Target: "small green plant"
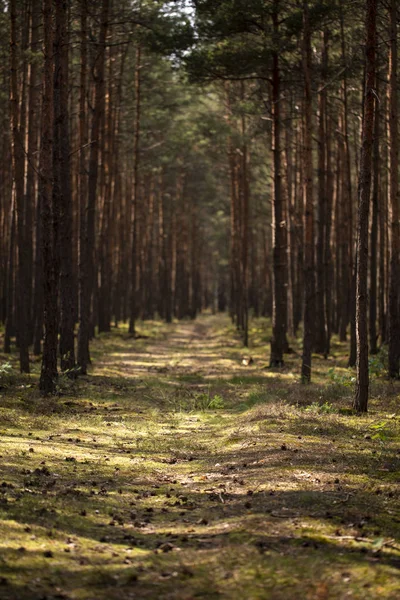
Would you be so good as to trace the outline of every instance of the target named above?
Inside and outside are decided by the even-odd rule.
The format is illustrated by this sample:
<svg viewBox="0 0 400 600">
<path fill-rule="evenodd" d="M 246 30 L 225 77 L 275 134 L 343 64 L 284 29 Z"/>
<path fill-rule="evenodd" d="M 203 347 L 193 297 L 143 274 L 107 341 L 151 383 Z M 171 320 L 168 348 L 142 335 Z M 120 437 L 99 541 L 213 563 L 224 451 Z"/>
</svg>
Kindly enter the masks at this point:
<svg viewBox="0 0 400 600">
<path fill-rule="evenodd" d="M 380 354 L 369 356 L 369 373 L 372 378 L 380 377 L 386 374 L 387 370 L 385 356 L 385 350 L 381 349 L 379 353 Z"/>
<path fill-rule="evenodd" d="M 215 410 L 218 409 L 223 409 L 225 405 L 224 406 L 224 401 L 222 397 L 218 394 L 214 396 L 209 403 L 208 408 L 211 409 Z"/>
<path fill-rule="evenodd" d="M 317 403 L 319 402 L 314 402 L 305 408 L 306 412 L 311 412 L 323 414 L 331 414 L 337 412 L 337 410 L 332 404 L 328 402 L 324 402 L 323 404 Z"/>
<path fill-rule="evenodd" d="M 333 385 L 341 385 L 346 387 L 350 387 L 354 385 L 356 381 L 356 379 L 352 372 L 350 371 L 347 373 L 340 374 L 336 372 L 334 366 L 328 370 L 328 377 Z"/>
<path fill-rule="evenodd" d="M 71 373 L 75 370 L 70 370 L 60 374 L 57 379 L 56 388 L 56 394 L 62 396 L 68 395 L 72 395 L 76 388 L 76 377 L 71 376 Z"/>
<path fill-rule="evenodd" d="M 210 391 L 198 393 L 187 392 L 186 393 L 169 395 L 170 394 L 163 394 L 163 399 L 171 408 L 173 412 L 191 412 L 223 409 L 225 405 L 223 398 L 217 394 L 212 397 Z"/>
<path fill-rule="evenodd" d="M 370 428 L 371 429 L 375 432 L 371 437 L 375 440 L 380 440 L 381 442 L 385 442 L 388 438 L 388 434 L 386 430 L 387 421 L 381 421 L 379 422 L 371 425 Z"/>
<path fill-rule="evenodd" d="M 198 410 L 202 411 L 211 410 L 224 409 L 224 401 L 222 397 L 218 395 L 211 396 L 209 391 L 208 393 L 204 393 L 196 394 L 193 398 L 193 410 Z"/>
<path fill-rule="evenodd" d="M 13 368 L 10 362 L 8 361 L 0 365 L 0 387 L 7 387 L 13 383 L 15 376 Z"/>
</svg>

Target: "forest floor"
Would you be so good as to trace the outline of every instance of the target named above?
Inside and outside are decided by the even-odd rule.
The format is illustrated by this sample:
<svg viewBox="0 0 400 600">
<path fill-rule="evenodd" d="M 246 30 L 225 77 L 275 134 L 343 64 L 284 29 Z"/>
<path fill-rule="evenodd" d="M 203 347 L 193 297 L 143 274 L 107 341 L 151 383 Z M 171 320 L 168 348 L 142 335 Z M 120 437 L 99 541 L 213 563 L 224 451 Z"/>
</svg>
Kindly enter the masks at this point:
<svg viewBox="0 0 400 600">
<path fill-rule="evenodd" d="M 256 321 L 251 332 L 253 364 L 244 367 L 241 360 L 246 353 L 227 317 L 206 315 L 194 322 L 140 324 L 141 339 L 133 340 L 124 329 L 98 337 L 93 344 L 93 369 L 89 375 L 74 382 L 61 377 L 58 398 L 42 400 L 37 393 L 38 360 L 30 377 L 20 377 L 3 366 L 0 414 L 0 600 L 227 599 L 320 600 L 331 599 L 400 599 L 400 386 L 384 380 L 380 358 L 371 361 L 372 397 L 369 415 L 361 418 L 350 412 L 354 374 L 345 368 L 347 346 L 335 342 L 330 360 L 315 359 L 314 383 L 306 387 L 299 384 L 300 348 L 293 342 L 294 352 L 281 372 L 268 370 L 268 328 L 264 321 Z"/>
</svg>

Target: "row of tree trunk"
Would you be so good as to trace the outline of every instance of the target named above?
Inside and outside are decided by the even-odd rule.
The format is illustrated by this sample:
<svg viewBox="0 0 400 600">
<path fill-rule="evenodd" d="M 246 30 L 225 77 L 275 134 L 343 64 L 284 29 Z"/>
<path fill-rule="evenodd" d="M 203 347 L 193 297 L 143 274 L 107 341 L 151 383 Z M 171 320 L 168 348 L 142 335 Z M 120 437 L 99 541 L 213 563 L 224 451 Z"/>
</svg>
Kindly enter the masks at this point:
<svg viewBox="0 0 400 600">
<path fill-rule="evenodd" d="M 29 348 L 43 355 L 40 389 L 45 394 L 55 392 L 59 358 L 61 370 L 71 375 L 86 374 L 90 360 L 89 343 L 95 331 L 105 332 L 121 321 L 130 321 L 130 333 L 135 334 L 136 318 L 154 318 L 157 314 L 170 321 L 174 318 L 193 317 L 213 301 L 212 282 L 208 280 L 206 253 L 199 255 L 203 228 L 196 204 L 189 195 L 186 183 L 186 165 L 140 168 L 141 78 L 141 41 L 115 49 L 110 42 L 110 0 L 103 0 L 97 27 L 88 0 L 81 0 L 78 7 L 79 37 L 78 51 L 71 49 L 71 18 L 69 2 L 50 0 L 27 0 L 21 4 L 16 0 L 10 2 L 10 95 L 11 139 L 4 141 L 3 160 L 11 147 L 12 177 L 3 176 L 2 187 L 8 199 L 2 202 L 2 231 L 7 244 L 2 246 L 2 267 L 3 295 L 1 318 L 5 324 L 4 351 L 10 353 L 12 336 L 16 337 L 22 372 L 30 372 Z M 133 88 L 134 115 L 132 156 L 121 173 L 120 145 L 124 124 L 124 113 L 131 109 L 124 99 L 127 59 L 134 63 Z M 70 81 L 72 59 L 80 65 L 72 72 L 74 80 Z M 90 42 L 89 30 L 95 31 L 96 43 Z M 33 56 L 30 66 L 27 57 L 29 51 Z"/>
<path fill-rule="evenodd" d="M 63 372 L 86 374 L 90 360 L 89 343 L 96 331 L 108 332 L 113 325 L 128 321 L 131 335 L 136 335 L 136 321 L 141 318 L 194 318 L 204 307 L 229 311 L 247 346 L 249 342 L 249 314 L 272 317 L 271 367 L 282 367 L 289 348 L 288 337 L 297 335 L 303 323 L 302 380 L 310 382 L 313 351 L 328 357 L 333 333 L 345 342 L 350 333 L 350 365 L 367 365 L 368 348 L 360 358 L 361 338 L 368 341 L 372 353 L 388 342 L 390 375 L 398 378 L 400 358 L 399 269 L 400 244 L 398 180 L 397 71 L 397 9 L 395 0 L 390 3 L 389 51 L 372 54 L 373 34 L 370 30 L 374 7 L 367 3 L 368 60 L 360 87 L 349 85 L 345 4 L 339 3 L 339 35 L 334 41 L 327 28 L 314 35 L 308 0 L 302 2 L 303 21 L 298 70 L 301 75 L 294 84 L 280 50 L 285 3 L 273 0 L 269 17 L 273 41 L 268 74 L 261 82 L 244 79 L 214 86 L 223 108 L 215 108 L 225 126 L 221 133 L 204 133 L 195 117 L 177 133 L 166 121 L 160 126 L 159 107 L 152 98 L 159 65 L 147 49 L 136 12 L 133 27 L 127 35 L 122 4 L 102 0 L 97 19 L 93 1 L 11 0 L 9 8 L 10 47 L 5 53 L 10 65 L 1 72 L 10 92 L 9 106 L 0 103 L 4 133 L 0 149 L 1 302 L 0 317 L 5 326 L 4 351 L 10 352 L 13 338 L 19 350 L 21 371 L 28 372 L 30 346 L 37 355 L 43 350 L 42 393 L 55 390 L 58 358 Z M 177 100 L 171 95 L 163 108 L 166 115 L 190 113 L 187 103 L 175 114 Z M 259 96 L 268 114 L 260 120 L 249 108 Z M 357 176 L 359 180 L 359 208 L 357 232 L 354 221 Z M 336 60 L 338 49 L 342 68 L 332 79 L 332 62 Z M 207 138 L 211 156 L 198 149 Z M 172 74 L 167 82 L 182 92 Z"/>
</svg>

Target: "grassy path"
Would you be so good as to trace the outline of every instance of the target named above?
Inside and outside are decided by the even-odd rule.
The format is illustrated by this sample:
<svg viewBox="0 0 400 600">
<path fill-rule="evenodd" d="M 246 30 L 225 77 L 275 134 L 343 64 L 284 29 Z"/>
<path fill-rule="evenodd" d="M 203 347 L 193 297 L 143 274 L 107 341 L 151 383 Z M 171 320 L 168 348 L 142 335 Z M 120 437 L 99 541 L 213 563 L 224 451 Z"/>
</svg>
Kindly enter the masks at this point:
<svg viewBox="0 0 400 600">
<path fill-rule="evenodd" d="M 143 327 L 143 338 L 134 341 L 123 332 L 102 336 L 94 343 L 94 372 L 77 383 L 60 380 L 60 397 L 49 402 L 40 399 L 34 389 L 36 374 L 30 380 L 17 378 L 2 390 L 0 413 L 0 600 L 194 599 L 361 599 L 400 599 L 400 455 L 397 387 L 386 397 L 387 384 L 375 382 L 371 414 L 361 420 L 348 413 L 350 389 L 345 382 L 326 379 L 327 364 L 316 361 L 317 383 L 303 388 L 297 381 L 294 355 L 283 373 L 271 373 L 266 367 L 266 331 L 254 332 L 261 345 L 251 351 L 255 362 L 246 368 L 241 363 L 244 353 L 225 318 L 206 316 L 197 321 L 168 326 L 152 322 Z"/>
</svg>

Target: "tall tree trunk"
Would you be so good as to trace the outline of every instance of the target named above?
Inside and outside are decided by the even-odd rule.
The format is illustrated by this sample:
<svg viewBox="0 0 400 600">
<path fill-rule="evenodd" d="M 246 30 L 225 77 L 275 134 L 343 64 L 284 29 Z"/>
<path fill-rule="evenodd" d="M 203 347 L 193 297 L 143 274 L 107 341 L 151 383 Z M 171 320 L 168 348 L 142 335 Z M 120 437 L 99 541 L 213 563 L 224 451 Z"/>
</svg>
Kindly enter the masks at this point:
<svg viewBox="0 0 400 600">
<path fill-rule="evenodd" d="M 172 267 L 173 261 L 173 223 L 172 206 L 170 202 L 168 206 L 164 195 L 162 199 L 162 228 L 163 232 L 162 239 L 162 262 L 163 266 L 162 271 L 162 279 L 160 283 L 160 288 L 164 290 L 163 307 L 163 314 L 167 323 L 171 323 L 173 318 L 172 281 L 173 271 Z"/>
<path fill-rule="evenodd" d="M 239 301 L 240 289 L 240 238 L 238 234 L 238 224 L 240 220 L 239 191 L 238 162 L 238 153 L 234 143 L 233 134 L 233 124 L 231 100 L 231 86 L 227 83 L 226 88 L 227 120 L 231 129 L 228 138 L 228 149 L 230 184 L 230 314 L 232 321 L 238 328 L 240 324 L 240 305 Z"/>
<path fill-rule="evenodd" d="M 4 343 L 4 353 L 11 353 L 11 338 L 14 326 L 14 286 L 15 245 L 16 221 L 15 194 L 13 195 L 10 209 L 10 227 L 8 253 L 7 276 L 6 316 Z"/>
<path fill-rule="evenodd" d="M 113 205 L 113 182 L 114 176 L 113 167 L 114 145 L 114 107 L 115 103 L 114 92 L 114 74 L 113 69 L 116 58 L 111 49 L 108 61 L 108 83 L 106 117 L 103 124 L 102 147 L 102 182 L 101 186 L 102 206 L 100 216 L 99 238 L 98 247 L 99 276 L 100 282 L 98 304 L 98 322 L 99 332 L 110 332 L 111 318 L 110 309 L 111 305 L 112 271 L 111 260 L 112 230 L 111 222 Z"/>
<path fill-rule="evenodd" d="M 317 276 L 316 295 L 316 320 L 315 343 L 315 351 L 322 354 L 326 353 L 326 337 L 327 331 L 326 322 L 325 299 L 325 280 L 327 274 L 324 268 L 325 257 L 327 206 L 327 174 L 326 164 L 327 160 L 326 145 L 327 138 L 326 123 L 326 115 L 327 93 L 325 82 L 327 75 L 327 52 L 328 34 L 326 29 L 322 35 L 321 78 L 321 82 L 322 88 L 319 97 L 319 116 L 318 139 L 318 219 L 316 272 Z"/>
<path fill-rule="evenodd" d="M 296 278 L 293 299 L 294 308 L 293 321 L 294 333 L 296 334 L 303 316 L 304 308 L 304 187 L 302 179 L 302 164 L 303 156 L 301 139 L 302 131 L 301 133 L 302 125 L 301 120 L 299 120 L 296 132 L 295 187 L 294 214 L 294 218 L 295 224 L 293 237 L 295 241 L 295 248 L 293 248 L 293 268 Z"/>
<path fill-rule="evenodd" d="M 86 375 L 87 365 L 90 360 L 89 345 L 90 300 L 87 277 L 88 272 L 87 231 L 87 196 L 88 192 L 87 177 L 87 155 L 86 148 L 88 144 L 88 126 L 86 114 L 87 110 L 87 26 L 87 0 L 80 0 L 80 85 L 79 108 L 79 141 L 80 145 L 79 162 L 79 258 L 78 273 L 79 295 L 79 326 L 77 356 L 77 360 L 81 373 Z"/>
<path fill-rule="evenodd" d="M 69 127 L 68 84 L 68 5 L 67 0 L 58 0 L 56 4 L 55 17 L 55 33 L 54 56 L 55 63 L 54 86 L 54 151 L 53 155 L 54 171 L 54 182 L 53 193 L 57 195 L 56 203 L 60 208 L 60 235 L 59 239 L 60 265 L 60 305 L 61 309 L 60 326 L 60 345 L 61 367 L 62 371 L 71 371 L 75 365 L 74 334 L 74 284 L 72 238 L 73 232 L 70 157 Z"/>
<path fill-rule="evenodd" d="M 281 101 L 280 94 L 281 82 L 278 51 L 279 37 L 279 0 L 274 0 L 272 17 L 273 25 L 274 49 L 272 59 L 272 112 L 273 134 L 273 161 L 274 167 L 272 209 L 273 270 L 272 305 L 272 322 L 273 332 L 271 342 L 271 348 L 270 367 L 282 367 L 284 363 L 283 355 L 285 350 L 286 342 L 287 310 L 287 268 L 286 225 L 284 224 L 283 213 L 282 177 L 281 168 Z"/>
<path fill-rule="evenodd" d="M 333 166 L 332 163 L 333 158 L 332 147 L 332 117 L 329 113 L 329 109 L 327 105 L 326 120 L 326 200 L 326 225 L 324 255 L 324 269 L 325 273 L 324 282 L 324 288 L 325 308 L 326 314 L 325 318 L 326 326 L 326 345 L 324 354 L 327 358 L 330 353 L 330 348 L 332 328 L 332 289 L 334 289 L 334 274 L 331 245 L 333 212 L 334 180 Z"/>
<path fill-rule="evenodd" d="M 292 133 L 290 121 L 292 112 L 292 97 L 290 101 L 286 103 L 289 122 L 285 126 L 285 139 L 284 168 L 286 173 L 287 185 L 287 284 L 287 329 L 289 334 L 294 337 L 295 335 L 294 324 L 295 318 L 294 314 L 295 298 L 295 289 L 296 272 L 295 268 L 296 254 L 295 221 L 296 171 L 295 157 L 293 152 Z"/>
<path fill-rule="evenodd" d="M 39 135 L 39 125 L 37 117 L 40 99 L 38 84 L 39 67 L 37 57 L 31 60 L 30 68 L 29 89 L 29 103 L 28 134 L 27 138 L 28 144 L 28 158 L 26 189 L 26 212 L 25 221 L 27 256 L 27 272 L 32 275 L 34 269 L 33 258 L 33 224 L 34 220 L 33 216 L 37 202 L 37 193 L 36 189 L 37 181 L 37 169 L 38 163 L 37 158 Z M 30 49 L 33 56 L 39 52 L 40 35 L 40 27 L 41 5 L 40 0 L 31 0 L 31 36 Z M 29 341 L 34 341 L 34 325 L 37 315 L 36 306 L 32 304 L 32 287 L 30 284 L 27 289 L 29 318 L 30 323 L 29 328 Z M 35 294 L 37 291 L 37 284 L 35 278 L 34 289 Z M 38 284 L 41 288 L 43 284 L 41 280 Z"/>
<path fill-rule="evenodd" d="M 28 288 L 30 284 L 30 273 L 27 273 L 28 261 L 25 230 L 25 193 L 24 189 L 25 177 L 25 169 L 24 140 L 25 132 L 21 124 L 26 119 L 22 119 L 22 109 L 20 105 L 21 99 L 19 94 L 18 71 L 17 4 L 16 0 L 10 0 L 11 37 L 10 44 L 11 69 L 10 86 L 11 123 L 12 131 L 12 168 L 16 203 L 17 225 L 18 265 L 17 293 L 18 301 L 18 336 L 20 367 L 21 373 L 29 373 L 30 369 L 29 360 L 29 336 L 28 332 L 29 302 Z"/>
<path fill-rule="evenodd" d="M 350 351 L 348 365 L 350 367 L 356 366 L 357 360 L 357 337 L 356 314 L 356 298 L 357 276 L 358 254 L 358 246 L 357 246 L 355 258 L 354 272 L 354 276 L 351 281 L 350 290 L 351 288 L 350 305 L 350 324 L 351 328 L 350 347 Z M 363 84 L 360 89 L 364 89 L 365 77 L 365 70 L 364 68 L 363 79 Z M 362 110 L 362 115 L 364 110 L 364 102 L 361 102 Z M 362 144 L 362 130 L 361 132 L 360 138 Z M 358 164 L 356 156 L 356 165 Z M 368 266 L 367 268 L 367 275 L 368 273 Z"/>
<path fill-rule="evenodd" d="M 334 246 L 334 273 L 335 277 L 334 296 L 334 312 L 332 320 L 332 327 L 333 333 L 338 334 L 340 325 L 341 288 L 340 281 L 340 257 L 341 239 L 342 233 L 340 225 L 340 200 L 341 196 L 340 173 L 342 169 L 342 155 L 340 142 L 339 139 L 336 148 L 336 167 L 334 179 Z M 335 126 L 337 125 L 337 121 L 335 121 Z"/>
<path fill-rule="evenodd" d="M 389 62 L 389 86 L 388 90 L 389 96 L 389 149 L 390 183 L 389 187 L 390 225 L 391 235 L 390 256 L 389 291 L 388 313 L 389 351 L 389 377 L 394 378 L 399 378 L 400 358 L 400 325 L 399 302 L 400 270 L 400 239 L 399 206 L 398 163 L 398 105 L 397 82 L 397 0 L 391 0 L 390 7 L 390 39 Z"/>
<path fill-rule="evenodd" d="M 38 161 L 35 155 L 39 147 L 39 133 L 42 129 L 42 122 L 38 125 L 35 116 L 38 109 L 38 98 L 42 96 L 43 84 L 37 90 L 38 68 L 36 61 L 32 61 L 31 66 L 29 106 L 29 124 L 28 141 L 29 163 L 27 179 L 27 204 L 31 203 L 35 206 L 34 199 L 36 194 L 35 221 L 35 244 L 33 269 L 34 273 L 34 281 L 32 311 L 33 339 L 33 351 L 36 356 L 41 355 L 43 334 L 44 302 L 44 297 L 42 237 L 42 207 L 43 187 L 45 183 L 40 175 L 37 179 L 37 192 L 35 188 L 36 175 L 35 171 Z M 31 49 L 32 53 L 39 52 L 42 5 L 41 0 L 32 0 L 32 26 Z M 41 110 L 41 120 L 43 117 L 43 110 Z"/>
<path fill-rule="evenodd" d="M 389 151 L 388 147 L 389 143 L 388 120 L 386 116 L 388 114 L 389 94 L 382 94 L 382 99 L 380 104 L 381 126 L 380 137 L 381 135 L 380 154 L 380 166 L 385 165 L 380 169 L 379 178 L 379 187 L 380 191 L 378 209 L 379 250 L 378 267 L 378 334 L 379 342 L 381 346 L 387 343 L 387 318 L 388 304 L 387 300 L 388 292 L 388 268 L 390 265 L 390 257 L 388 256 L 389 244 L 388 226 L 389 222 L 388 208 L 389 194 Z M 385 115 L 385 119 L 382 119 L 382 115 Z"/>
<path fill-rule="evenodd" d="M 379 230 L 379 295 L 378 306 L 379 313 L 378 318 L 379 326 L 380 344 L 385 344 L 387 339 L 386 332 L 386 317 L 387 315 L 386 310 L 387 308 L 385 299 L 386 293 L 386 251 L 387 229 L 387 220 L 386 215 L 387 201 L 386 194 L 382 193 L 381 198 L 381 202 L 378 208 Z M 383 184 L 382 180 L 385 175 L 383 171 L 381 179 L 381 185 Z M 383 159 L 384 164 L 386 164 L 385 157 Z M 382 114 L 386 114 L 385 109 Z M 383 153 L 385 154 L 385 149 Z"/>
<path fill-rule="evenodd" d="M 304 145 L 303 152 L 304 168 L 305 220 L 304 243 L 304 288 L 305 292 L 304 305 L 302 373 L 302 380 L 305 384 L 311 381 L 311 363 L 314 338 L 315 304 L 314 240 L 314 226 L 313 179 L 312 146 L 312 110 L 311 63 L 311 38 L 308 0 L 303 1 L 303 42 L 302 55 L 305 93 L 304 106 L 305 121 L 304 126 Z"/>
<path fill-rule="evenodd" d="M 357 281 L 356 302 L 357 362 L 356 390 L 354 401 L 354 407 L 357 412 L 367 412 L 368 406 L 369 383 L 368 360 L 368 324 L 367 320 L 368 294 L 368 228 L 371 182 L 372 159 L 374 120 L 376 60 L 376 38 L 377 0 L 366 0 L 366 77 L 362 145 L 360 161 L 358 219 L 357 234 Z"/>
<path fill-rule="evenodd" d="M 105 98 L 105 86 L 104 81 L 106 41 L 108 29 L 109 9 L 110 0 L 102 0 L 101 19 L 98 50 L 95 67 L 95 92 L 94 111 L 92 121 L 88 179 L 87 188 L 87 200 L 84 223 L 84 228 L 81 234 L 80 283 L 82 287 L 80 294 L 80 317 L 78 341 L 78 365 L 82 374 L 87 373 L 87 366 L 90 359 L 89 349 L 90 329 L 90 317 L 91 303 L 94 290 L 94 277 L 95 269 L 94 258 L 97 190 L 101 124 L 104 116 Z M 82 8 L 83 18 L 86 19 L 86 7 L 85 2 Z M 84 201 L 81 190 L 81 202 Z"/>
<path fill-rule="evenodd" d="M 44 341 L 40 383 L 40 390 L 43 395 L 54 393 L 56 388 L 57 372 L 58 312 L 59 266 L 57 247 L 58 247 L 58 231 L 59 207 L 55 204 L 58 200 L 57 195 L 53 194 L 53 163 L 54 103 L 53 23 L 53 0 L 43 0 L 44 36 L 44 82 L 42 106 L 42 125 L 41 146 L 39 167 L 42 180 L 41 191 L 43 262 L 44 296 Z"/>
<path fill-rule="evenodd" d="M 138 43 L 136 49 L 135 82 L 135 113 L 134 152 L 132 201 L 131 232 L 131 283 L 130 312 L 129 333 L 135 336 L 135 322 L 137 315 L 137 286 L 138 250 L 138 241 L 137 237 L 138 229 L 138 197 L 139 181 L 140 141 L 141 111 L 141 58 L 142 52 L 140 43 Z"/>
<path fill-rule="evenodd" d="M 342 118 L 343 148 L 343 156 L 342 173 L 343 179 L 342 198 L 343 218 L 342 225 L 343 229 L 342 236 L 343 241 L 342 262 L 342 276 L 340 333 L 340 337 L 343 342 L 346 338 L 347 324 L 352 321 L 354 335 L 355 331 L 355 285 L 351 285 L 354 280 L 353 273 L 353 208 L 351 166 L 350 139 L 350 133 L 348 119 L 349 115 L 348 100 L 347 69 L 347 62 L 344 26 L 343 0 L 340 1 L 340 20 L 342 61 L 344 70 L 342 84 L 342 99 L 343 103 Z"/>
<path fill-rule="evenodd" d="M 41 347 L 43 336 L 43 322 L 44 300 L 43 265 L 43 255 L 42 248 L 43 244 L 42 233 L 43 229 L 42 218 L 42 204 L 43 192 L 42 188 L 44 184 L 41 177 L 39 177 L 38 186 L 38 197 L 36 211 L 36 225 L 35 232 L 36 236 L 35 245 L 35 260 L 34 264 L 35 278 L 34 296 L 33 300 L 34 314 L 33 352 L 37 356 L 41 354 Z"/>
<path fill-rule="evenodd" d="M 249 225 L 249 173 L 249 152 L 246 138 L 247 134 L 246 116 L 243 112 L 241 119 L 241 128 L 242 142 L 241 157 L 242 161 L 241 168 L 241 221 L 240 225 L 241 237 L 241 311 L 243 339 L 244 346 L 248 348 L 249 342 L 248 330 L 249 332 L 248 293 L 249 287 L 248 283 L 249 271 L 248 267 Z M 243 81 L 241 84 L 241 97 L 243 103 L 245 99 L 245 85 Z M 286 299 L 285 301 L 285 316 L 286 314 Z M 285 331 L 286 329 L 286 318 L 285 320 Z"/>
<path fill-rule="evenodd" d="M 372 218 L 370 240 L 370 286 L 369 309 L 369 341 L 371 354 L 377 354 L 378 350 L 377 341 L 377 330 L 376 326 L 377 318 L 377 275 L 378 253 L 378 230 L 380 183 L 380 105 L 376 102 L 375 113 L 374 138 L 373 159 L 373 181 L 372 204 Z M 376 79 L 377 94 L 379 98 L 379 73 Z"/>
</svg>

